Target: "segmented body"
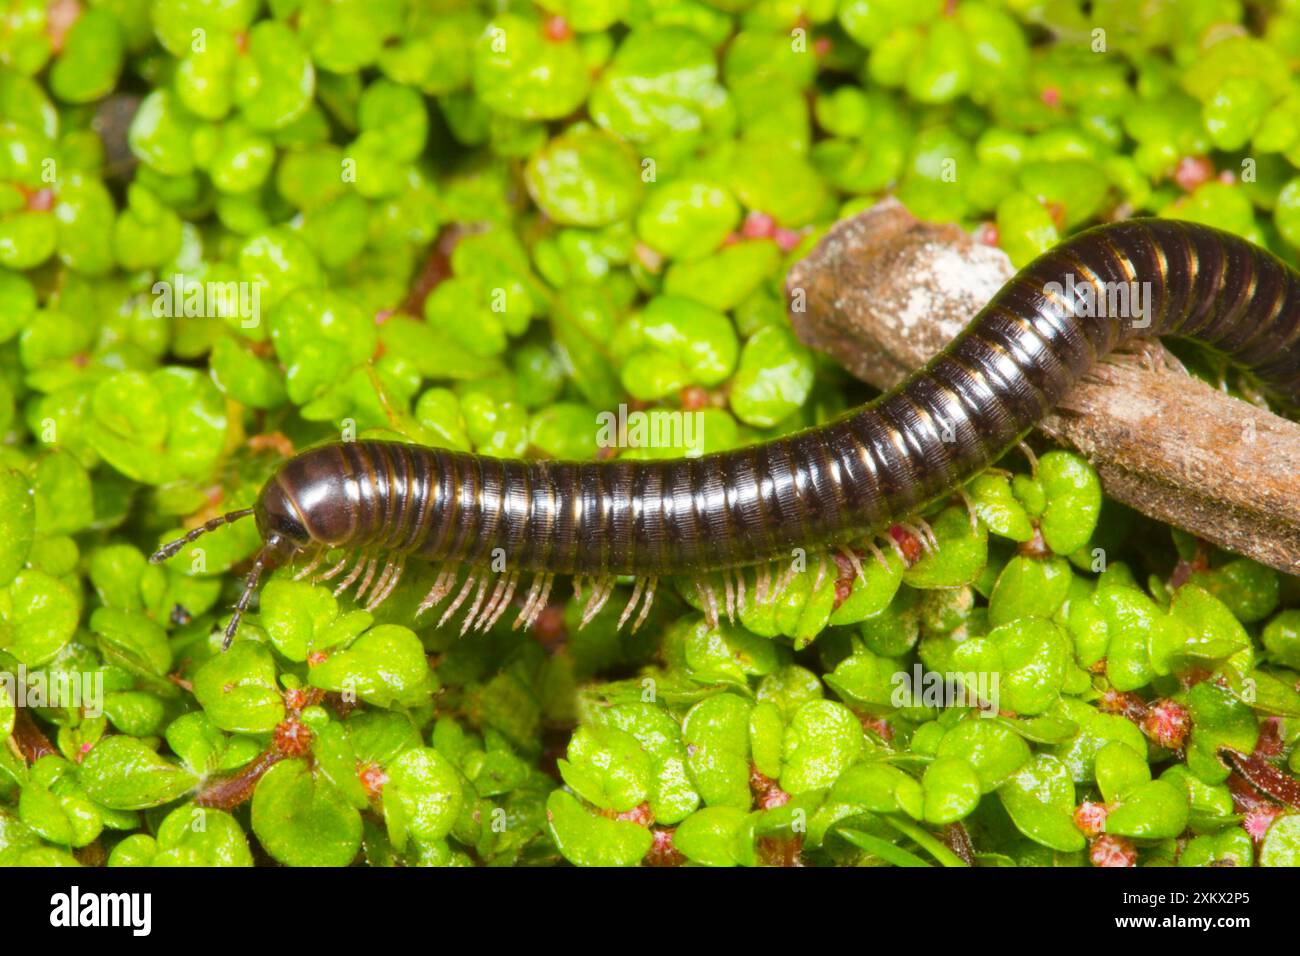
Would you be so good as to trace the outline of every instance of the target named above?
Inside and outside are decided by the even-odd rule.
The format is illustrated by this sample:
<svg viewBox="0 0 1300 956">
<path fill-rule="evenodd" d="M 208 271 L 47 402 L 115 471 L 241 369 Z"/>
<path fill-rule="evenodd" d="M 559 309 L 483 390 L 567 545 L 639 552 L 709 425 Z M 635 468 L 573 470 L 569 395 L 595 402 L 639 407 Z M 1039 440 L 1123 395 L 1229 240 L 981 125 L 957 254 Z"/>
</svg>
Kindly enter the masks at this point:
<svg viewBox="0 0 1300 956">
<path fill-rule="evenodd" d="M 1041 256 L 1014 276 L 946 349 L 898 388 L 832 422 L 762 444 L 688 460 L 569 462 L 506 460 L 404 444 L 364 441 L 313 448 L 286 463 L 264 490 L 256 511 L 271 561 L 325 545 L 481 567 L 500 555 L 509 573 L 592 575 L 612 583 L 612 575 L 656 576 L 737 568 L 785 558 L 793 547 L 841 546 L 873 536 L 956 488 L 1016 444 L 1089 368 L 1113 349 L 1135 338 L 1168 335 L 1193 337 L 1251 368 L 1266 387 L 1288 405 L 1300 405 L 1300 275 L 1267 251 L 1238 237 L 1201 225 L 1169 220 L 1129 220 L 1082 233 Z"/>
</svg>

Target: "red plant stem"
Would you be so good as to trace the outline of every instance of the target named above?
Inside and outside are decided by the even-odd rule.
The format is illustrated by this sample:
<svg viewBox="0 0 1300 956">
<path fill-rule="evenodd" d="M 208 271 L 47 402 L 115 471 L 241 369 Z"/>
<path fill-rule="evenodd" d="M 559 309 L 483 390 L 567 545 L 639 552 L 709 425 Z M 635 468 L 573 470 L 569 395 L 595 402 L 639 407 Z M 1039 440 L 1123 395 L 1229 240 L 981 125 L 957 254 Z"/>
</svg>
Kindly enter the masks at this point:
<svg viewBox="0 0 1300 956">
<path fill-rule="evenodd" d="M 943 841 L 961 860 L 969 866 L 974 866 L 976 862 L 974 847 L 968 832 L 962 823 L 956 822 L 945 826 L 943 832 Z"/>
<path fill-rule="evenodd" d="M 286 717 L 276 728 L 270 747 L 247 765 L 235 771 L 215 776 L 206 781 L 195 800 L 196 805 L 229 811 L 249 799 L 258 782 L 275 763 L 290 757 L 309 756 L 312 737 L 311 732 L 300 719 L 301 709 L 318 704 L 327 694 L 318 688 L 285 692 Z"/>
<path fill-rule="evenodd" d="M 423 318 L 424 303 L 429 294 L 443 281 L 451 276 L 451 267 L 450 256 L 461 234 L 461 228 L 452 226 L 441 229 L 430 245 L 428 254 L 420 271 L 415 278 L 406 299 L 400 307 L 400 311 L 418 318 Z"/>
<path fill-rule="evenodd" d="M 1110 690 L 1105 693 L 1099 703 L 1099 709 L 1106 713 L 1117 714 L 1126 718 L 1141 728 L 1143 722 L 1148 715 L 1150 710 L 1149 705 L 1135 693 Z"/>
<path fill-rule="evenodd" d="M 91 843 L 74 851 L 74 856 L 83 867 L 96 867 L 103 866 L 107 861 L 108 855 L 100 841 L 96 840 Z"/>
<path fill-rule="evenodd" d="M 1273 799 L 1294 809 L 1300 809 L 1300 782 L 1274 767 L 1258 754 L 1246 755 L 1229 748 L 1223 748 L 1223 752 L 1227 755 L 1239 774 L 1255 788 Z"/>
<path fill-rule="evenodd" d="M 1240 774 L 1234 771 L 1229 776 L 1226 782 L 1231 794 L 1236 812 L 1244 814 L 1258 809 L 1274 807 L 1274 802 L 1263 795 L 1257 790 Z"/>
<path fill-rule="evenodd" d="M 270 768 L 286 756 L 274 749 L 268 749 L 257 758 L 236 772 L 215 777 L 207 781 L 196 797 L 194 802 L 197 806 L 214 808 L 228 811 L 241 804 L 250 798 L 257 783 Z"/>
<path fill-rule="evenodd" d="M 12 736 L 27 763 L 31 765 L 46 755 L 57 755 L 59 752 L 32 719 L 26 708 L 18 707 L 16 711 Z"/>
</svg>

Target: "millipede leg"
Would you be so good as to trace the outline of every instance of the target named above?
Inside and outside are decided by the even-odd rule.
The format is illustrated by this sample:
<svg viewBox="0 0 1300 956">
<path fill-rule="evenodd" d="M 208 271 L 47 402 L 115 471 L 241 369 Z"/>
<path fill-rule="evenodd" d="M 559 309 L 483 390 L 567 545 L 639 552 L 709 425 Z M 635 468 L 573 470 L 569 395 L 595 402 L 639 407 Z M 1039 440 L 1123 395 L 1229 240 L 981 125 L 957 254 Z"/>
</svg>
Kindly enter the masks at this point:
<svg viewBox="0 0 1300 956">
<path fill-rule="evenodd" d="M 446 623 L 455 613 L 464 602 L 475 580 L 476 576 L 475 572 L 471 570 L 467 577 L 460 591 L 452 602 L 444 612 L 438 623 L 439 628 Z"/>
<path fill-rule="evenodd" d="M 641 597 L 645 588 L 647 578 L 643 577 L 637 577 L 635 581 L 631 597 L 621 613 L 616 625 L 616 630 L 621 630 Z"/>
<path fill-rule="evenodd" d="M 358 558 L 357 562 L 349 573 L 336 587 L 332 594 L 336 597 L 339 596 L 351 586 L 361 574 L 367 562 L 367 556 L 363 552 Z"/>
<path fill-rule="evenodd" d="M 734 623 L 735 607 L 735 591 L 730 569 L 723 570 L 723 576 L 725 587 L 725 608 L 729 623 Z"/>
<path fill-rule="evenodd" d="M 361 602 L 373 579 L 379 562 L 379 555 L 373 555 L 367 564 L 366 571 L 357 589 L 354 599 L 357 603 Z"/>
<path fill-rule="evenodd" d="M 932 530 L 922 519 L 918 519 L 918 524 L 900 522 L 898 526 L 914 537 L 925 552 L 930 553 L 937 549 L 937 543 Z"/>
<path fill-rule="evenodd" d="M 818 557 L 818 570 L 813 585 L 811 589 L 811 593 L 815 593 L 821 586 L 825 578 L 826 568 L 826 556 L 824 552 Z"/>
<path fill-rule="evenodd" d="M 794 563 L 790 562 L 781 571 L 775 582 L 772 594 L 773 600 L 777 599 L 786 589 L 796 573 Z"/>
<path fill-rule="evenodd" d="M 1022 440 L 1018 443 L 1017 447 L 1028 461 L 1031 468 L 1031 475 L 1037 478 L 1039 464 L 1037 456 L 1027 442 Z"/>
<path fill-rule="evenodd" d="M 851 547 L 844 545 L 839 548 L 839 552 L 849 563 L 854 572 L 856 577 L 866 583 L 866 576 L 858 555 Z"/>
<path fill-rule="evenodd" d="M 492 629 L 510 607 L 520 580 L 519 572 L 512 573 L 505 593 L 495 612 L 485 627 L 486 631 Z"/>
<path fill-rule="evenodd" d="M 910 567 L 910 562 L 898 541 L 894 538 L 892 534 L 886 534 L 881 536 L 887 541 L 894 551 L 905 568 Z"/>
<path fill-rule="evenodd" d="M 380 580 L 375 587 L 375 593 L 365 608 L 366 612 L 372 612 L 384 603 L 392 592 L 403 574 L 406 558 L 404 554 L 398 556 L 394 562 L 390 562 Z"/>
<path fill-rule="evenodd" d="M 955 493 L 963 503 L 967 510 L 972 534 L 978 534 L 978 515 L 974 501 L 966 490 L 964 486 L 958 486 Z"/>
<path fill-rule="evenodd" d="M 462 637 L 466 634 L 477 616 L 480 607 L 483 601 L 489 581 L 489 576 L 485 573 L 481 578 L 475 597 L 466 615 L 459 632 Z"/>
<path fill-rule="evenodd" d="M 645 594 L 642 603 L 642 609 L 631 629 L 631 633 L 635 634 L 644 623 L 649 613 L 654 600 L 658 577 L 652 576 L 648 578 Z"/>
<path fill-rule="evenodd" d="M 511 576 L 509 573 L 497 577 L 495 585 L 489 594 L 485 603 L 472 626 L 476 630 L 484 630 L 483 625 L 487 619 L 494 611 L 506 587 Z"/>
<path fill-rule="evenodd" d="M 735 573 L 737 585 L 737 599 L 736 603 L 739 614 L 743 615 L 746 610 L 746 591 L 745 570 L 744 567 L 736 569 Z"/>
<path fill-rule="evenodd" d="M 433 585 L 418 607 L 415 616 L 417 618 L 430 608 L 437 605 L 450 593 L 455 581 L 455 567 L 449 562 L 441 567 Z"/>
<path fill-rule="evenodd" d="M 335 565 L 322 574 L 316 579 L 315 583 L 323 583 L 328 581 L 335 577 L 341 572 L 352 557 L 351 553 L 345 553 Z"/>
<path fill-rule="evenodd" d="M 374 589 L 371 593 L 371 601 L 385 587 L 397 562 L 396 556 L 389 558 L 384 564 L 381 570 L 378 578 L 374 582 Z M 363 582 L 362 588 L 358 590 L 357 599 L 358 603 L 360 603 L 365 586 L 368 582 Z M 369 608 L 369 602 L 365 607 Z"/>
<path fill-rule="evenodd" d="M 1159 350 L 1159 364 L 1167 371 L 1172 373 L 1190 377 L 1192 374 L 1183 361 L 1162 343 L 1156 340 Z"/>
<path fill-rule="evenodd" d="M 516 629 L 523 627 L 541 591 L 542 584 L 545 578 L 545 573 L 535 573 L 519 613 L 511 628 Z"/>
<path fill-rule="evenodd" d="M 540 588 L 534 597 L 530 592 L 530 598 L 521 611 L 513 627 L 531 627 L 546 607 L 554 580 L 554 573 L 543 573 L 535 580 L 534 585 L 540 580 Z"/>
<path fill-rule="evenodd" d="M 918 528 L 923 534 L 923 541 L 928 543 L 930 552 L 937 552 L 939 549 L 939 542 L 936 535 L 931 526 L 924 518 L 918 517 L 916 523 Z"/>
<path fill-rule="evenodd" d="M 889 564 L 883 552 L 872 539 L 867 539 L 866 545 L 880 564 L 886 571 L 890 570 Z"/>
<path fill-rule="evenodd" d="M 532 617 L 529 624 L 534 623 L 547 606 L 549 601 L 549 597 L 554 583 L 555 577 L 555 573 L 548 573 L 543 584 L 542 590 L 535 606 L 532 611 Z"/>
<path fill-rule="evenodd" d="M 1141 337 L 1119 345 L 1111 352 L 1099 360 L 1098 364 L 1121 366 L 1127 361 L 1135 362 L 1143 369 L 1152 372 L 1167 372 L 1187 375 L 1191 374 L 1182 361 L 1167 348 L 1159 338 Z"/>
<path fill-rule="evenodd" d="M 772 572 L 770 564 L 764 563 L 760 567 L 756 575 L 755 594 L 756 603 L 760 606 L 764 606 L 770 597 Z"/>
<path fill-rule="evenodd" d="M 591 594 L 584 609 L 578 629 L 584 628 L 603 608 L 612 593 L 616 583 L 616 578 L 612 575 L 595 579 Z"/>
<path fill-rule="evenodd" d="M 298 581 L 311 575 L 324 559 L 327 549 L 322 547 L 308 564 L 293 575 L 293 580 Z"/>
<path fill-rule="evenodd" d="M 519 572 L 510 572 L 504 580 L 505 588 L 499 598 L 494 598 L 494 603 L 490 604 L 489 609 L 485 610 L 480 620 L 481 629 L 485 632 L 492 629 L 508 607 L 517 587 L 519 579 Z"/>
<path fill-rule="evenodd" d="M 695 585 L 697 593 L 703 606 L 707 625 L 710 630 L 716 630 L 719 624 L 717 597 L 711 585 L 703 581 L 697 581 Z"/>
<path fill-rule="evenodd" d="M 929 548 L 929 542 L 924 540 L 922 534 L 918 528 L 907 522 L 901 521 L 897 523 L 897 527 L 914 539 L 917 545 L 921 547 L 922 551 L 928 552 Z"/>
</svg>

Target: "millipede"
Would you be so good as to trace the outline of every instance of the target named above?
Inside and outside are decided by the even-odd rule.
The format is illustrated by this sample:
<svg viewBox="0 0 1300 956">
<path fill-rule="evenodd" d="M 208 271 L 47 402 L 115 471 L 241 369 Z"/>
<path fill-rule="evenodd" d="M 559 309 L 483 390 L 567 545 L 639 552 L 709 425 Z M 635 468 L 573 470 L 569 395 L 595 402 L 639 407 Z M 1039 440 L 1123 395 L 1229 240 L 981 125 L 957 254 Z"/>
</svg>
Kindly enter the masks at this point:
<svg viewBox="0 0 1300 956">
<path fill-rule="evenodd" d="M 262 540 L 224 636 L 228 648 L 264 571 L 306 560 L 297 576 L 335 584 L 373 611 L 391 595 L 410 558 L 440 564 L 416 616 L 448 600 L 440 625 L 465 607 L 461 631 L 492 628 L 515 600 L 527 575 L 515 627 L 533 625 L 546 605 L 557 574 L 588 584 L 581 620 L 584 625 L 606 605 L 619 579 L 632 579 L 632 593 L 617 623 L 620 628 L 636 613 L 633 630 L 644 622 L 662 576 L 693 575 L 710 626 L 716 626 L 720 609 L 768 599 L 782 587 L 781 560 L 797 547 L 842 553 L 861 575 L 860 555 L 882 555 L 875 541 L 894 525 L 915 528 L 919 541 L 933 543 L 919 514 L 1012 449 L 1096 362 L 1137 339 L 1164 336 L 1193 338 L 1253 372 L 1268 393 L 1286 407 L 1300 407 L 1300 274 L 1269 251 L 1230 233 L 1182 220 L 1132 219 L 1091 228 L 1045 252 L 1013 276 L 948 346 L 901 385 L 825 424 L 762 443 L 701 457 L 659 461 L 510 460 L 398 442 L 361 440 L 320 445 L 285 461 L 263 487 L 254 507 L 215 517 L 157 551 L 150 560 L 164 561 L 204 533 L 252 514 Z M 1142 314 L 1114 315 L 1116 288 L 1144 290 Z M 702 576 L 718 573 L 725 582 L 725 599 Z M 343 549 L 342 559 L 320 571 L 327 554 Z"/>
</svg>

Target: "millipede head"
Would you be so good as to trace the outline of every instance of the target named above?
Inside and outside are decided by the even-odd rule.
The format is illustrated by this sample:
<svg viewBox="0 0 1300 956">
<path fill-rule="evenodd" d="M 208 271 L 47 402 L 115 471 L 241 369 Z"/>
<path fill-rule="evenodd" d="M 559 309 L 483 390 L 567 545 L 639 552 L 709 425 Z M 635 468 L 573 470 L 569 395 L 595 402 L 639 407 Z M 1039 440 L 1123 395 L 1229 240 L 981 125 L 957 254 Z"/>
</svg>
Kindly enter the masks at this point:
<svg viewBox="0 0 1300 956">
<path fill-rule="evenodd" d="M 249 604 L 264 570 L 278 565 L 289 559 L 300 549 L 300 545 L 290 537 L 274 530 L 268 536 L 258 553 L 225 632 L 223 650 L 228 649 L 233 640 L 243 614 Z M 172 557 L 197 538 L 220 527 L 254 514 L 256 509 L 250 508 L 235 511 L 216 517 L 193 529 L 186 534 L 160 547 L 149 559 L 151 563 L 160 563 Z"/>
<path fill-rule="evenodd" d="M 367 509 L 358 506 L 357 497 L 371 479 L 363 479 L 355 472 L 367 470 L 350 459 L 345 444 L 334 443 L 308 449 L 281 465 L 274 476 L 263 487 L 255 505 L 258 524 L 264 539 L 275 533 L 301 550 L 321 545 L 355 548 L 365 545 L 375 533 L 386 529 L 376 526 L 377 516 L 367 517 Z M 378 472 L 389 466 L 376 459 L 371 466 Z"/>
</svg>

